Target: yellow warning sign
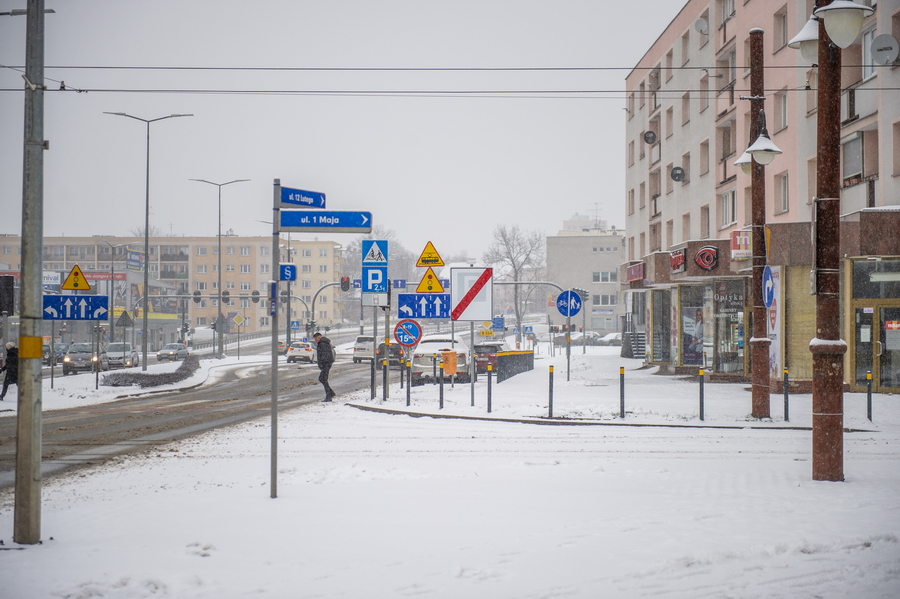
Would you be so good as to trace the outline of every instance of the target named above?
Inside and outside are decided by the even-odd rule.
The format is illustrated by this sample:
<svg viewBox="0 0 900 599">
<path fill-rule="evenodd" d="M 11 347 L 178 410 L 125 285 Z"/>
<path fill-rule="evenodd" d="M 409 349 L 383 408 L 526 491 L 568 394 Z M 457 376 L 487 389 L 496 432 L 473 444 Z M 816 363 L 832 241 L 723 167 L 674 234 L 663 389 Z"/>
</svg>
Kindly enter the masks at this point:
<svg viewBox="0 0 900 599">
<path fill-rule="evenodd" d="M 417 288 L 415 293 L 444 293 L 444 289 L 432 268 L 429 267 Z"/>
<path fill-rule="evenodd" d="M 417 267 L 425 267 L 444 266 L 444 262 L 436 250 L 433 244 L 429 241 L 426 245 L 416 264 Z"/>
<path fill-rule="evenodd" d="M 64 290 L 83 291 L 89 291 L 91 288 L 79 266 L 75 265 L 60 288 Z"/>
</svg>

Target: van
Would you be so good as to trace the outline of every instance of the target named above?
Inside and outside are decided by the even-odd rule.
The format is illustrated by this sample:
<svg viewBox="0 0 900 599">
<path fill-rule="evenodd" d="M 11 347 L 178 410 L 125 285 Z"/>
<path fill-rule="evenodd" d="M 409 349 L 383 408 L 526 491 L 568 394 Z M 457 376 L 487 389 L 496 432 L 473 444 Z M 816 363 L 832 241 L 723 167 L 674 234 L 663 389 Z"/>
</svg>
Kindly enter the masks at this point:
<svg viewBox="0 0 900 599">
<path fill-rule="evenodd" d="M 353 362 L 356 363 L 366 360 L 370 362 L 374 360 L 375 350 L 375 345 L 374 336 L 367 336 L 361 335 L 356 338 L 353 349 Z"/>
</svg>

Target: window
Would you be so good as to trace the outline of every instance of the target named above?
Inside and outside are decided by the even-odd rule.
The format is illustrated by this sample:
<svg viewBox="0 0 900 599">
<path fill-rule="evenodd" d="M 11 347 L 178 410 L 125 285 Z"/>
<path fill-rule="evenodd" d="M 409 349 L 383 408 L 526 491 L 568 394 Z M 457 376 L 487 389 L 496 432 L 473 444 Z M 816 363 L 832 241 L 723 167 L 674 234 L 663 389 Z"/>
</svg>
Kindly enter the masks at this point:
<svg viewBox="0 0 900 599">
<path fill-rule="evenodd" d="M 725 228 L 734 224 L 736 217 L 736 190 L 731 190 L 719 195 L 719 210 L 720 218 L 719 220 L 720 228 Z"/>
<path fill-rule="evenodd" d="M 205 282 L 195 282 L 195 290 L 204 291 L 208 290 L 207 289 L 207 283 Z"/>
<path fill-rule="evenodd" d="M 226 289 L 231 290 L 235 289 L 235 283 L 233 282 L 227 282 L 225 283 Z"/>
<path fill-rule="evenodd" d="M 240 249 L 240 255 L 243 256 L 250 256 L 251 254 L 251 247 L 249 246 L 241 246 Z"/>
<path fill-rule="evenodd" d="M 227 264 L 225 268 L 225 271 L 228 272 L 233 272 L 235 271 L 235 267 L 234 264 Z"/>
<path fill-rule="evenodd" d="M 900 175 L 900 123 L 894 123 L 892 127 L 892 140 L 893 172 L 894 176 Z"/>
<path fill-rule="evenodd" d="M 666 81 L 668 81 L 672 78 L 673 74 L 674 50 L 670 49 L 666 54 L 665 63 L 665 69 Z"/>
<path fill-rule="evenodd" d="M 307 264 L 302 264 L 301 267 L 301 272 L 304 273 L 310 273 L 311 271 L 311 265 Z"/>
<path fill-rule="evenodd" d="M 197 317 L 196 318 L 196 325 L 199 326 L 205 326 L 207 323 L 206 317 L 199 316 Z"/>
<path fill-rule="evenodd" d="M 666 183 L 665 188 L 666 194 L 672 193 L 673 189 L 674 182 L 672 178 L 672 171 L 674 167 L 674 163 L 669 163 L 666 167 Z"/>
<path fill-rule="evenodd" d="M 807 115 L 817 109 L 817 88 L 818 84 L 817 79 L 817 68 L 814 68 L 807 71 L 806 78 L 806 89 L 805 93 L 806 97 L 806 103 Z"/>
<path fill-rule="evenodd" d="M 249 274 L 250 272 L 250 265 L 248 264 L 244 264 L 240 265 L 240 273 L 243 274 Z"/>
<path fill-rule="evenodd" d="M 718 138 L 717 141 L 721 152 L 719 158 L 722 162 L 735 154 L 736 143 L 735 134 L 735 121 L 732 119 L 716 129 Z"/>
<path fill-rule="evenodd" d="M 874 77 L 876 73 L 875 62 L 872 55 L 872 43 L 875 37 L 875 28 L 872 28 L 862 33 L 862 74 L 863 80 Z"/>
<path fill-rule="evenodd" d="M 628 166 L 634 166 L 634 151 L 635 149 L 634 140 L 629 142 L 627 160 L 628 158 Z"/>
<path fill-rule="evenodd" d="M 685 213 L 682 217 L 682 241 L 688 241 L 691 237 L 690 226 L 691 222 L 690 213 Z"/>
<path fill-rule="evenodd" d="M 633 92 L 628 96 L 627 103 L 627 110 L 629 119 L 634 116 L 635 104 L 635 97 Z"/>
<path fill-rule="evenodd" d="M 261 274 L 265 274 L 270 272 L 270 265 L 268 264 L 260 264 L 260 272 Z"/>
<path fill-rule="evenodd" d="M 633 215 L 635 211 L 635 193 L 633 188 L 628 191 L 627 202 L 627 215 Z M 895 125 L 895 129 L 897 128 Z"/>
<path fill-rule="evenodd" d="M 201 264 L 196 266 L 196 270 L 197 274 L 205 274 L 207 271 L 207 265 L 206 265 Z"/>
<path fill-rule="evenodd" d="M 233 246 L 229 246 L 227 247 L 226 248 L 226 255 L 234 255 L 235 253 L 235 249 Z"/>
<path fill-rule="evenodd" d="M 774 46 L 772 50 L 776 51 L 785 46 L 786 46 L 790 38 L 789 33 L 787 13 L 787 6 L 785 5 L 774 14 L 773 30 L 774 30 L 773 42 Z"/>
<path fill-rule="evenodd" d="M 682 126 L 686 125 L 690 120 L 690 92 L 686 92 L 682 97 L 681 107 L 682 117 Z"/>
<path fill-rule="evenodd" d="M 628 260 L 632 262 L 635 258 L 634 253 L 634 236 L 628 237 Z"/>
<path fill-rule="evenodd" d="M 705 205 L 700 207 L 700 235 L 701 239 L 705 239 L 710 237 L 710 214 L 709 205 Z"/>
<path fill-rule="evenodd" d="M 240 300 L 240 308 L 243 309 L 249 309 L 250 307 L 250 300 L 249 298 L 241 297 Z"/>
<path fill-rule="evenodd" d="M 853 185 L 860 182 L 862 177 L 863 151 L 862 137 L 859 134 L 842 145 L 843 182 L 845 186 Z"/>
<path fill-rule="evenodd" d="M 700 89 L 699 96 L 700 106 L 699 110 L 701 113 L 707 109 L 709 105 L 709 77 L 705 75 L 700 79 Z"/>
<path fill-rule="evenodd" d="M 260 246 L 260 250 L 259 255 L 262 256 L 269 256 L 270 254 L 270 248 L 267 246 Z"/>
<path fill-rule="evenodd" d="M 683 154 L 682 159 L 682 163 L 683 175 L 682 184 L 685 184 L 689 183 L 690 177 L 691 160 L 690 156 L 690 152 Z"/>
<path fill-rule="evenodd" d="M 591 282 L 598 283 L 604 283 L 617 282 L 617 271 L 601 271 L 599 272 L 593 272 L 592 275 L 593 281 Z"/>
<path fill-rule="evenodd" d="M 776 213 L 788 212 L 790 206 L 789 199 L 789 182 L 788 173 L 784 172 L 775 176 L 775 195 L 776 193 L 775 203 Z"/>
<path fill-rule="evenodd" d="M 326 248 L 320 248 L 319 251 L 319 257 L 328 257 L 328 249 Z"/>
<path fill-rule="evenodd" d="M 199 256 L 206 256 L 207 254 L 207 248 L 198 246 L 196 249 L 196 255 Z"/>
<path fill-rule="evenodd" d="M 311 257 L 312 255 L 311 249 L 305 248 L 301 250 L 301 255 L 304 257 Z"/>
<path fill-rule="evenodd" d="M 774 121 L 774 131 L 777 132 L 788 127 L 788 95 L 786 89 L 783 89 L 775 94 L 774 102 L 775 108 Z"/>
<path fill-rule="evenodd" d="M 675 107 L 669 107 L 666 112 L 666 119 L 665 123 L 666 129 L 666 138 L 673 136 L 674 108 Z"/>
<path fill-rule="evenodd" d="M 683 34 L 681 41 L 681 52 L 682 66 L 686 65 L 689 61 L 690 55 L 690 29 Z"/>
<path fill-rule="evenodd" d="M 319 273 L 327 273 L 328 271 L 328 266 L 324 264 L 323 265 L 319 265 Z"/>
<path fill-rule="evenodd" d="M 717 0 L 717 6 L 719 10 L 719 25 L 723 24 L 733 16 L 735 12 L 735 4 L 734 0 Z"/>
<path fill-rule="evenodd" d="M 617 305 L 617 296 L 614 294 L 605 295 L 607 294 L 600 294 L 596 295 L 592 295 L 592 304 L 596 306 L 612 306 Z"/>
<path fill-rule="evenodd" d="M 243 291 L 249 291 L 250 289 L 250 283 L 248 282 L 241 282 L 240 285 L 240 290 Z"/>
<path fill-rule="evenodd" d="M 311 281 L 309 280 L 302 280 L 301 283 L 301 287 L 305 289 L 307 289 L 311 288 Z"/>
<path fill-rule="evenodd" d="M 666 248 L 673 247 L 674 224 L 674 220 L 668 220 L 666 223 Z"/>
<path fill-rule="evenodd" d="M 217 281 L 213 281 L 211 284 L 211 288 L 214 290 L 218 290 L 218 283 Z"/>
<path fill-rule="evenodd" d="M 700 161 L 699 165 L 700 169 L 700 174 L 703 175 L 709 173 L 709 142 L 710 141 L 706 140 L 700 143 Z"/>
<path fill-rule="evenodd" d="M 645 182 L 641 182 L 639 188 L 639 208 L 644 210 L 646 203 L 646 186 Z"/>
</svg>

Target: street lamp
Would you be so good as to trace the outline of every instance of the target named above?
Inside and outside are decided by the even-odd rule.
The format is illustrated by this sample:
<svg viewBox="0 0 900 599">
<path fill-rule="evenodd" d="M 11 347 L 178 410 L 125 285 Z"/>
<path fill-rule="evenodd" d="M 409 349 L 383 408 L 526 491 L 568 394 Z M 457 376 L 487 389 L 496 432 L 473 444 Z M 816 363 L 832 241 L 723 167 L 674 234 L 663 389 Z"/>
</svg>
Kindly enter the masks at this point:
<svg viewBox="0 0 900 599">
<path fill-rule="evenodd" d="M 813 282 L 816 299 L 816 336 L 809 345 L 813 358 L 812 476 L 814 480 L 843 481 L 843 361 L 847 346 L 840 336 L 839 300 L 840 286 L 840 140 L 841 124 L 840 111 L 841 95 L 840 86 L 841 48 L 851 45 L 861 30 L 863 19 L 874 11 L 868 7 L 844 0 L 821 0 L 813 12 L 819 19 L 818 42 L 817 139 L 817 187 L 814 201 L 815 217 Z"/>
<path fill-rule="evenodd" d="M 142 371 L 146 371 L 148 367 L 148 343 L 149 273 L 149 214 L 150 210 L 149 177 L 150 163 L 149 159 L 150 153 L 150 124 L 159 121 L 171 118 L 195 116 L 191 114 L 173 114 L 148 120 L 121 112 L 103 112 L 112 115 L 126 117 L 146 123 L 146 167 L 145 190 L 144 262 L 144 266 L 142 322 Z"/>
<path fill-rule="evenodd" d="M 218 289 L 218 299 L 217 301 L 218 309 L 215 332 L 218 338 L 217 357 L 221 359 L 224 353 L 224 339 L 223 334 L 224 324 L 222 312 L 222 258 L 221 235 L 222 215 L 221 192 L 221 187 L 235 183 L 250 181 L 249 179 L 234 180 L 224 183 L 215 183 L 207 180 L 197 179 L 191 179 L 189 180 L 210 184 L 218 187 L 218 233 L 217 237 L 218 249 L 218 263 L 217 267 L 218 273 L 217 285 Z"/>
</svg>

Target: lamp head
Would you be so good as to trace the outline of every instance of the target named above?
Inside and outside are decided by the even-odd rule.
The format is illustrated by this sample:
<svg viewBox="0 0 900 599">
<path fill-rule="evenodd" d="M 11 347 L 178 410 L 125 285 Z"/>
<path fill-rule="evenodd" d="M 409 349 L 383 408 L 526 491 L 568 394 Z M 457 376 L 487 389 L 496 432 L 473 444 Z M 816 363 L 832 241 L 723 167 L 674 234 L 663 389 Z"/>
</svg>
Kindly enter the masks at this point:
<svg viewBox="0 0 900 599">
<path fill-rule="evenodd" d="M 819 19 L 813 14 L 801 30 L 788 44 L 789 48 L 799 49 L 804 60 L 811 64 L 815 64 L 818 60 L 818 39 Z"/>
<path fill-rule="evenodd" d="M 860 33 L 865 18 L 873 13 L 874 9 L 870 7 L 858 4 L 849 0 L 835 0 L 828 5 L 815 9 L 814 15 L 825 20 L 825 27 L 829 37 L 833 43 L 843 49 L 849 47 Z"/>
</svg>

